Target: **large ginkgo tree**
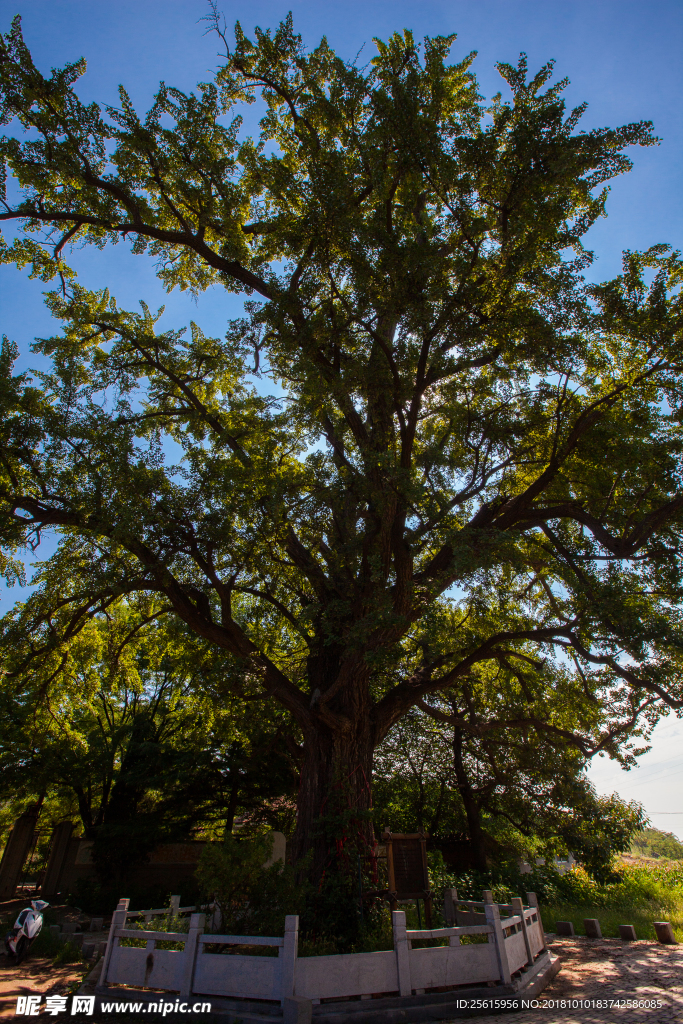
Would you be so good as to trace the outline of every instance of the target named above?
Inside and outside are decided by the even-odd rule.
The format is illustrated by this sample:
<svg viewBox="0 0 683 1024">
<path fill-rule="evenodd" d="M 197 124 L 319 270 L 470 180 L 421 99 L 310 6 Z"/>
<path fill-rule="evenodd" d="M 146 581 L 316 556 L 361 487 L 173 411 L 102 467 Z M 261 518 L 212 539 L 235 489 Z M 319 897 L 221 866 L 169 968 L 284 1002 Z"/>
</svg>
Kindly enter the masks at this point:
<svg viewBox="0 0 683 1024">
<path fill-rule="evenodd" d="M 318 817 L 348 811 L 345 827 L 369 838 L 373 751 L 405 712 L 441 691 L 455 692 L 485 664 L 520 695 L 518 720 L 548 687 L 567 698 L 547 702 L 547 734 L 605 749 L 644 713 L 683 706 L 681 678 L 681 264 L 666 246 L 625 256 L 622 276 L 596 287 L 581 276 L 592 259 L 581 240 L 605 210 L 607 180 L 631 167 L 625 148 L 655 143 L 649 122 L 582 132 L 583 107 L 567 112 L 550 64 L 529 78 L 525 61 L 499 65 L 503 93 L 484 103 L 470 69 L 474 55 L 450 64 L 453 36 L 414 41 L 409 31 L 378 42 L 368 66 L 345 62 L 325 41 L 307 51 L 289 21 L 250 40 L 237 25 L 234 44 L 214 19 L 226 50 L 216 77 L 190 94 L 162 85 L 148 114 L 139 116 L 123 87 L 117 107 L 82 104 L 76 86 L 84 60 L 45 76 L 35 67 L 15 20 L 0 49 L 3 120 L 12 127 L 1 148 L 10 180 L 0 219 L 21 230 L 6 243 L 2 258 L 55 283 L 47 301 L 62 330 L 36 344 L 51 371 L 12 376 L 13 343 L 3 349 L 0 484 L 3 537 L 8 554 L 53 529 L 62 537 L 34 601 L 32 653 L 52 652 L 110 603 L 142 591 L 233 660 L 241 693 L 287 708 L 303 750 L 294 855 L 312 852 L 313 873 L 322 872 L 326 854 Z M 225 338 L 161 328 L 158 314 L 124 311 L 109 292 L 83 289 L 68 266 L 69 248 L 127 242 L 132 256 L 151 252 L 167 289 L 220 287 L 247 297 L 243 318 L 226 323 Z M 254 102 L 261 117 L 254 138 L 244 130 L 241 111 Z M 599 707 L 577 724 L 575 708 Z"/>
</svg>

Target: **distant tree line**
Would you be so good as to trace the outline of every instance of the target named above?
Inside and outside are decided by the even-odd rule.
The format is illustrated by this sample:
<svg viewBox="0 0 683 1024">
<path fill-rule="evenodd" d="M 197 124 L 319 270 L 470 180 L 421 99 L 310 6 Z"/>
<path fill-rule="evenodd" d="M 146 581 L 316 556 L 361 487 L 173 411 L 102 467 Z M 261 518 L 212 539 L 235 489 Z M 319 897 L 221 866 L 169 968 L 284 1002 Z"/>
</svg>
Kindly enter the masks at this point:
<svg viewBox="0 0 683 1024">
<path fill-rule="evenodd" d="M 666 832 L 653 828 L 646 828 L 634 834 L 629 853 L 639 856 L 654 858 L 662 858 L 674 860 L 683 860 L 683 844 L 672 832 Z"/>
</svg>

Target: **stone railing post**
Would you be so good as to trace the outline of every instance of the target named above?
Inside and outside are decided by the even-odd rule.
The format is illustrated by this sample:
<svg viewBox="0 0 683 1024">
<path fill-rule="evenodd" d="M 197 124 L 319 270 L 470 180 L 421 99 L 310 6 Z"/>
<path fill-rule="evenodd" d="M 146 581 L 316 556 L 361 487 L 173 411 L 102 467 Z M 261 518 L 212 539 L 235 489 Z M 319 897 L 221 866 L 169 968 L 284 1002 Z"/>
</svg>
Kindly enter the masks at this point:
<svg viewBox="0 0 683 1024">
<path fill-rule="evenodd" d="M 191 916 L 187 940 L 185 941 L 180 992 L 180 997 L 187 998 L 191 995 L 194 978 L 199 936 L 204 932 L 206 923 L 206 915 L 202 913 L 193 913 Z"/>
<path fill-rule="evenodd" d="M 410 966 L 409 947 L 406 930 L 406 915 L 404 911 L 392 911 L 392 923 L 394 946 L 396 957 L 397 971 L 399 992 L 401 996 L 410 996 L 412 992 Z"/>
<path fill-rule="evenodd" d="M 533 955 L 531 947 L 530 939 L 528 934 L 527 925 L 524 914 L 524 905 L 521 897 L 516 897 L 511 900 L 511 904 L 513 915 L 521 917 L 521 925 L 527 956 L 527 964 L 533 964 Z"/>
<path fill-rule="evenodd" d="M 284 945 L 281 950 L 282 954 L 281 993 L 281 1005 L 284 1009 L 286 999 L 294 997 L 296 984 L 296 967 L 298 954 L 299 920 L 298 915 L 286 915 L 285 920 L 285 926 Z"/>
<path fill-rule="evenodd" d="M 455 927 L 457 923 L 456 915 L 457 897 L 457 889 L 453 888 L 444 889 L 443 913 L 445 924 L 449 927 Z"/>
<path fill-rule="evenodd" d="M 545 934 L 540 912 L 538 900 L 536 893 L 532 892 L 527 892 L 527 904 L 535 909 L 537 916 L 540 939 L 542 944 L 541 948 L 543 952 L 547 950 L 545 938 Z"/>
<path fill-rule="evenodd" d="M 175 916 L 178 914 L 180 905 L 180 895 L 172 895 L 170 899 L 170 916 Z"/>
<path fill-rule="evenodd" d="M 102 986 L 106 985 L 108 973 L 114 945 L 118 945 L 119 940 L 115 937 L 117 929 L 126 927 L 127 914 L 129 903 L 129 899 L 124 898 L 119 900 L 117 908 L 112 917 L 103 963 L 98 984 Z"/>
<path fill-rule="evenodd" d="M 486 901 L 484 907 L 487 924 L 492 927 L 492 936 L 495 947 L 500 979 L 501 983 L 510 985 L 511 977 L 505 945 L 505 938 L 500 919 L 500 914 L 498 905 L 494 903 Z"/>
<path fill-rule="evenodd" d="M 212 912 L 210 928 L 212 933 L 219 933 L 222 926 L 222 913 L 218 903 L 215 902 L 208 907 Z"/>
</svg>

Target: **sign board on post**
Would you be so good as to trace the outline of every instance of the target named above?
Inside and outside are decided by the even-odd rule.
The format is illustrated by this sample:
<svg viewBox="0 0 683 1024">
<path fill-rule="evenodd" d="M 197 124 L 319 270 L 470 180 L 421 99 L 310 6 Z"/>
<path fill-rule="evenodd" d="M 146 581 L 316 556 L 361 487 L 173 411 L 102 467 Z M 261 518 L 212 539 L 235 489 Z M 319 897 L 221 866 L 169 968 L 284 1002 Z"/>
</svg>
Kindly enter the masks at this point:
<svg viewBox="0 0 683 1024">
<path fill-rule="evenodd" d="M 431 895 L 429 883 L 426 847 L 426 833 L 402 834 L 387 832 L 382 835 L 382 841 L 386 846 L 389 891 L 392 910 L 397 910 L 397 901 L 401 899 L 423 899 L 425 907 L 425 916 L 427 928 L 431 928 Z"/>
</svg>

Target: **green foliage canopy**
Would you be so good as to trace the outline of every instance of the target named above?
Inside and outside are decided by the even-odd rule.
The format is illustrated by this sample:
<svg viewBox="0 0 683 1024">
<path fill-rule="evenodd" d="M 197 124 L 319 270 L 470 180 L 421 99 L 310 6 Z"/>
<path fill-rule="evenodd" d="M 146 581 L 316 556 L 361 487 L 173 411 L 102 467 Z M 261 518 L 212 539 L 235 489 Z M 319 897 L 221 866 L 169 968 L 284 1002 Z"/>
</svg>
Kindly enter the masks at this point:
<svg viewBox="0 0 683 1024">
<path fill-rule="evenodd" d="M 478 704 L 470 693 L 469 716 L 463 721 L 453 700 L 449 708 L 443 699 L 440 708 L 430 707 L 428 716 L 415 708 L 399 723 L 376 752 L 374 797 L 377 819 L 394 831 L 426 830 L 440 848 L 461 867 L 487 872 L 490 866 L 521 857 L 533 863 L 537 857 L 550 858 L 570 851 L 595 877 L 603 878 L 611 871 L 614 855 L 627 849 L 645 819 L 643 809 L 616 797 L 598 797 L 585 775 L 586 759 L 577 744 L 557 737 L 558 708 L 548 707 L 539 728 L 529 714 L 516 725 L 515 707 L 505 706 L 502 699 L 486 709 L 480 692 Z M 565 721 L 576 725 L 581 716 L 562 701 Z"/>
<path fill-rule="evenodd" d="M 21 192 L 0 214 L 25 229 L 1 256 L 61 285 L 47 300 L 63 331 L 35 346 L 53 365 L 45 374 L 11 376 L 12 345 L 3 348 L 0 486 L 3 537 L 8 551 L 56 528 L 63 537 L 34 606 L 60 610 L 39 615 L 45 651 L 122 595 L 152 593 L 202 638 L 238 660 L 245 684 L 289 710 L 302 732 L 305 752 L 299 814 L 301 843 L 334 778 L 345 780 L 359 806 L 368 806 L 372 750 L 411 707 L 432 694 L 458 687 L 483 663 L 514 679 L 532 662 L 549 688 L 563 689 L 569 673 L 590 699 L 607 704 L 615 729 L 589 728 L 585 743 L 593 750 L 662 705 L 681 708 L 681 591 L 681 263 L 665 246 L 626 255 L 620 277 L 589 288 L 580 275 L 591 259 L 581 240 L 605 208 L 607 180 L 631 167 L 625 148 L 655 142 L 648 123 L 580 132 L 581 107 L 567 114 L 550 64 L 529 78 L 525 61 L 498 65 L 507 93 L 483 104 L 470 68 L 474 55 L 449 64 L 453 36 L 416 42 L 408 31 L 381 43 L 369 67 L 346 63 L 324 41 L 309 53 L 287 19 L 275 33 L 259 31 L 251 42 L 237 25 L 234 48 L 214 20 L 227 49 L 216 78 L 189 95 L 162 84 L 149 113 L 141 119 L 123 88 L 118 107 L 84 106 L 75 91 L 83 60 L 44 77 L 33 64 L 16 20 L 1 46 L 2 117 L 27 133 L 3 140 L 0 151 Z M 214 284 L 250 296 L 243 317 L 229 324 L 225 339 L 158 328 L 158 314 L 125 312 L 106 289 L 94 293 L 78 285 L 63 258 L 70 244 L 104 246 L 131 237 L 133 254 L 152 252 L 165 287 L 200 290 Z M 258 100 L 263 113 L 257 138 L 244 137 L 240 110 Z M 283 398 L 267 398 L 258 378 L 276 382 Z"/>
<path fill-rule="evenodd" d="M 93 857 L 103 877 L 126 875 L 157 843 L 186 841 L 195 833 L 222 838 L 231 831 L 236 814 L 256 815 L 261 826 L 268 823 L 269 803 L 292 797 L 296 781 L 295 769 L 282 743 L 283 716 L 264 715 L 263 709 L 231 694 L 231 668 L 176 619 L 165 617 L 146 597 L 132 604 L 120 601 L 108 608 L 106 616 L 92 617 L 66 642 L 31 662 L 30 679 L 23 679 L 20 695 L 6 676 L 0 687 L 0 800 L 39 795 L 49 804 L 57 802 L 66 817 L 73 805 L 86 839 L 94 840 Z M 38 634 L 36 630 L 29 638 L 16 634 L 15 664 L 25 659 Z"/>
</svg>

